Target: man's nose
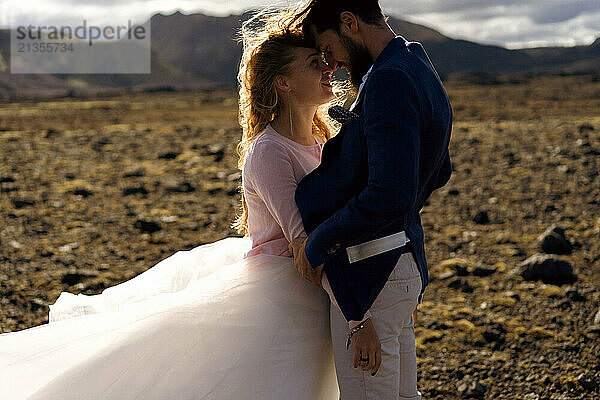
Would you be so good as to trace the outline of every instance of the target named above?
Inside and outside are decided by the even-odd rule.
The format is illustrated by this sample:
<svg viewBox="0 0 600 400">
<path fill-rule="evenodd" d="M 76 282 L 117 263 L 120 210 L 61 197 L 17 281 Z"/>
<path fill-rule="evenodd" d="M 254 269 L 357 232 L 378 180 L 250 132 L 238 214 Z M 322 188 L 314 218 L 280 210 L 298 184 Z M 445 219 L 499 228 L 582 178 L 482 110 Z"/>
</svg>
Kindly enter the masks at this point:
<svg viewBox="0 0 600 400">
<path fill-rule="evenodd" d="M 335 71 L 337 68 L 337 62 L 333 57 L 329 56 L 325 53 L 324 53 L 321 59 L 321 62 L 323 66 L 323 68 L 329 71 Z"/>
</svg>

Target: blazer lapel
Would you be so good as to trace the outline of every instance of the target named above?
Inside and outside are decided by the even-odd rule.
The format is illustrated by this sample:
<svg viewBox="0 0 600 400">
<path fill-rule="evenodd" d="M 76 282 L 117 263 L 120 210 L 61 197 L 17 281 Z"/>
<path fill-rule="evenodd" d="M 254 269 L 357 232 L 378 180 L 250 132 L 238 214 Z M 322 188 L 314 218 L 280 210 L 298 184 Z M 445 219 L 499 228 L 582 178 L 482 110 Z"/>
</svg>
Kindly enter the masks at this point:
<svg viewBox="0 0 600 400">
<path fill-rule="evenodd" d="M 365 97 L 366 90 L 366 86 L 370 77 L 377 68 L 386 61 L 397 51 L 401 49 L 407 49 L 408 43 L 405 38 L 401 36 L 398 36 L 390 42 L 375 61 L 371 70 L 371 73 L 364 83 L 363 87 L 358 96 L 358 100 L 352 111 L 360 115 L 361 107 Z M 324 144 L 322 152 L 321 164 L 317 169 L 328 162 L 326 154 L 330 151 L 326 148 L 331 148 L 334 144 L 336 142 L 341 139 L 351 122 L 347 123 L 343 124 L 338 133 Z"/>
</svg>

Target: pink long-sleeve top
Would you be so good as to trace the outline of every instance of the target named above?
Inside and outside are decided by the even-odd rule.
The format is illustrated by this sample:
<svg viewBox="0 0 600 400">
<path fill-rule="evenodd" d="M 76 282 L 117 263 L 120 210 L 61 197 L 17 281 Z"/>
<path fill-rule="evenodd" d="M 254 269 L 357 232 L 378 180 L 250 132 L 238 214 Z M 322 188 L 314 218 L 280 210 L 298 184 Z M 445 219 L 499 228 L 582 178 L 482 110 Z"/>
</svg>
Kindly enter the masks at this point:
<svg viewBox="0 0 600 400">
<path fill-rule="evenodd" d="M 253 247 L 243 256 L 248 257 L 261 253 L 291 257 L 288 245 L 295 238 L 308 236 L 304 230 L 299 210 L 295 202 L 294 197 L 298 182 L 320 164 L 323 139 L 314 135 L 315 145 L 303 145 L 281 135 L 269 124 L 266 128 L 254 141 L 248 149 L 242 173 L 242 185 L 248 209 L 248 233 Z M 321 283 L 335 306 L 339 307 L 333 295 L 325 273 L 323 273 Z M 352 328 L 362 321 L 349 321 L 349 326 Z M 368 311 L 364 317 L 363 321 L 371 315 Z"/>
</svg>

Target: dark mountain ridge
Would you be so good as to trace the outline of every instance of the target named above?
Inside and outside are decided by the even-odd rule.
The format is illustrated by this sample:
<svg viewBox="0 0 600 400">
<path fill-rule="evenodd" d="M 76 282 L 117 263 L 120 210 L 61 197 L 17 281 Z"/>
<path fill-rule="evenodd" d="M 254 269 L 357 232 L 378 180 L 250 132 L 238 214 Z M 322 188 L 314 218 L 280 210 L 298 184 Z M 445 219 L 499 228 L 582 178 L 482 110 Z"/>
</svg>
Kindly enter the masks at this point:
<svg viewBox="0 0 600 400">
<path fill-rule="evenodd" d="M 237 42 L 236 35 L 241 23 L 250 16 L 251 12 L 223 17 L 208 16 L 201 13 L 185 14 L 178 11 L 168 15 L 157 13 L 151 17 L 152 73 L 147 75 L 125 74 L 56 75 L 46 74 L 9 74 L 10 31 L 0 29 L 0 97 L 31 97 L 116 88 L 169 88 L 173 90 L 189 88 L 235 88 L 237 84 L 236 76 L 241 55 L 241 44 Z M 505 75 L 524 75 L 544 73 L 594 73 L 600 71 L 600 38 L 588 46 L 538 48 L 511 50 L 498 46 L 484 45 L 469 41 L 452 39 L 430 28 L 390 16 L 388 22 L 395 32 L 409 40 L 422 42 L 441 76 L 445 77 L 478 74 Z"/>
</svg>

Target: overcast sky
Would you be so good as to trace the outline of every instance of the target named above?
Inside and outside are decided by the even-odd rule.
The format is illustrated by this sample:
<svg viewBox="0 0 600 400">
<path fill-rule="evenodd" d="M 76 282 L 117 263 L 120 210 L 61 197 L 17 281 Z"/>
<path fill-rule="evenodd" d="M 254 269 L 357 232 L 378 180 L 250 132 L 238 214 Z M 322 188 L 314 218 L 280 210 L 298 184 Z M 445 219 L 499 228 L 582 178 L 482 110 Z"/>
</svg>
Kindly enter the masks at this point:
<svg viewBox="0 0 600 400">
<path fill-rule="evenodd" d="M 385 13 L 431 27 L 450 37 L 514 48 L 545 46 L 568 46 L 592 43 L 600 34 L 600 0 L 389 0 L 379 0 Z M 38 24 L 74 24 L 83 19 L 95 24 L 119 24 L 128 19 L 141 22 L 156 12 L 169 13 L 178 9 L 185 13 L 202 12 L 213 15 L 227 15 L 240 12 L 254 6 L 287 3 L 283 1 L 251 0 L 103 0 L 0 0 L 0 26 L 4 28 L 22 23 L 26 17 Z"/>
</svg>

